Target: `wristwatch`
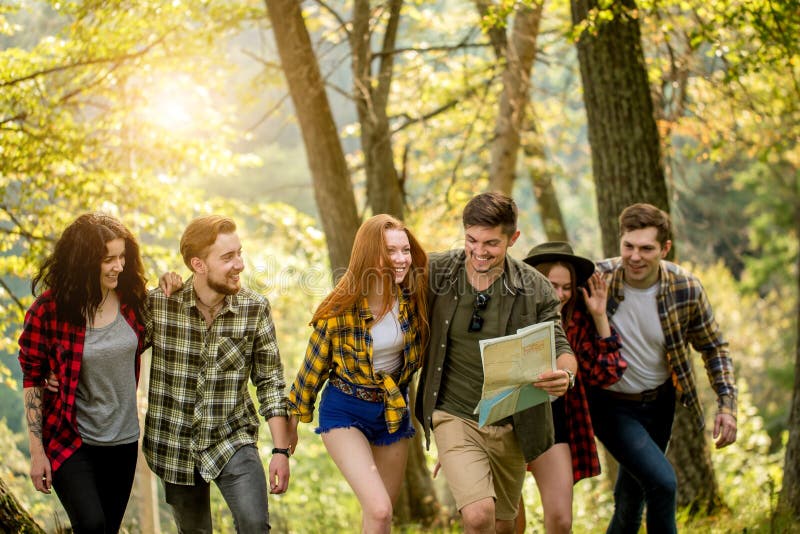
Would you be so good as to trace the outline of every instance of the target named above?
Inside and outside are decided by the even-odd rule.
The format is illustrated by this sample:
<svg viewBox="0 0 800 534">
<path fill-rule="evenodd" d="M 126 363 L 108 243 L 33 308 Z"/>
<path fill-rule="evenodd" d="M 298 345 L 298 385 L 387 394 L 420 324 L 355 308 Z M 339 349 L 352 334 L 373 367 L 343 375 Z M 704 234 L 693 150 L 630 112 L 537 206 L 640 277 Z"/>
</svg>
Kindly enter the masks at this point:
<svg viewBox="0 0 800 534">
<path fill-rule="evenodd" d="M 564 371 L 568 374 L 568 389 L 572 389 L 575 386 L 576 376 L 572 371 L 567 368 L 560 369 Z"/>
<path fill-rule="evenodd" d="M 282 454 L 286 456 L 287 456 L 287 458 L 291 456 L 290 449 L 291 448 L 277 448 L 277 447 L 272 449 L 272 454 Z"/>
</svg>

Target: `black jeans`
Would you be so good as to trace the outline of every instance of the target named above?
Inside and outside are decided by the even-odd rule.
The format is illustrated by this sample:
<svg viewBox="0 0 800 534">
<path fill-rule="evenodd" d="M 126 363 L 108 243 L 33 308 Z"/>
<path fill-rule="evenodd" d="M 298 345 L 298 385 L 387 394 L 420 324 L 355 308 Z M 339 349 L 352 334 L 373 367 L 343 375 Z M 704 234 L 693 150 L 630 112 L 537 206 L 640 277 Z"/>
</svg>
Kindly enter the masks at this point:
<svg viewBox="0 0 800 534">
<path fill-rule="evenodd" d="M 665 454 L 671 435 L 675 406 L 675 390 L 669 386 L 654 400 L 643 402 L 615 399 L 597 388 L 589 388 L 589 404 L 594 432 L 607 449 L 619 463 L 618 476 L 614 490 L 615 510 L 607 534 L 634 534 L 639 531 L 644 505 L 647 504 L 646 526 L 648 534 L 671 534 L 677 532 L 675 519 L 677 484 L 675 473 Z"/>
<path fill-rule="evenodd" d="M 52 475 L 52 486 L 68 515 L 74 534 L 116 534 L 119 530 L 131 492 L 137 463 L 138 441 L 128 444 L 109 446 L 99 446 L 84 444 L 63 463 Z"/>
</svg>

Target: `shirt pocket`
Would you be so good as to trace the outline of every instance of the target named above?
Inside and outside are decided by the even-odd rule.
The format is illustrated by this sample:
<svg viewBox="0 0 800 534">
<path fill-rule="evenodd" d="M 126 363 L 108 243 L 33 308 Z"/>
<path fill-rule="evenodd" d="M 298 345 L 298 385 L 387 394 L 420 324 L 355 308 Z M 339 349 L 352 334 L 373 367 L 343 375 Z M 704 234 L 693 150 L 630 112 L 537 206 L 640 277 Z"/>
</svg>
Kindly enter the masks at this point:
<svg viewBox="0 0 800 534">
<path fill-rule="evenodd" d="M 219 371 L 226 371 L 239 370 L 246 366 L 250 352 L 250 349 L 252 344 L 250 338 L 246 337 L 235 338 L 233 337 L 224 337 L 220 339 L 218 347 L 216 365 Z"/>
<path fill-rule="evenodd" d="M 341 343 L 340 358 L 343 367 L 349 375 L 360 375 L 358 374 L 369 376 L 369 372 L 363 372 L 360 370 L 364 368 L 369 369 L 369 360 L 366 349 L 359 347 L 355 347 L 347 343 Z"/>
</svg>

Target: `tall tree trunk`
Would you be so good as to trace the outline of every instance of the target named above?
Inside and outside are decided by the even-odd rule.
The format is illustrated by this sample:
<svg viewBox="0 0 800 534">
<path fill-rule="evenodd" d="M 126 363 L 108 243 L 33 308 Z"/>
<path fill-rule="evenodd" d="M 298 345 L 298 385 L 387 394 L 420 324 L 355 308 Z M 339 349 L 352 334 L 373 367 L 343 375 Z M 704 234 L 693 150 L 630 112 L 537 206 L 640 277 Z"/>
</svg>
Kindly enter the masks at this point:
<svg viewBox="0 0 800 534">
<path fill-rule="evenodd" d="M 784 466 L 783 486 L 780 493 L 779 504 L 782 510 L 800 519 L 800 256 L 796 266 L 797 286 L 797 320 L 796 329 L 797 335 L 795 361 L 793 394 L 788 426 L 789 430 L 789 439 L 787 445 Z M 800 236 L 800 223 L 796 227 L 797 236 Z"/>
<path fill-rule="evenodd" d="M 128 507 L 134 509 L 141 532 L 148 534 L 161 534 L 159 512 L 158 485 L 157 477 L 148 466 L 140 445 L 133 490 L 133 507 Z M 149 390 L 151 351 L 146 351 L 143 355 L 140 376 L 139 386 L 137 390 L 140 427 L 143 429 L 146 414 L 147 394 Z"/>
<path fill-rule="evenodd" d="M 430 526 L 447 519 L 442 517 L 443 509 L 436 497 L 431 474 L 427 467 L 425 453 L 422 441 L 423 432 L 418 422 L 412 417 L 417 432 L 410 445 L 402 490 L 394 509 L 395 517 L 398 523 L 409 523 L 414 520 L 421 522 L 424 526 Z M 414 400 L 416 396 L 416 383 L 412 382 L 409 392 L 410 403 L 409 408 L 412 414 L 414 411 Z"/>
<path fill-rule="evenodd" d="M 649 202 L 668 212 L 669 206 L 663 164 L 660 155 L 660 140 L 653 114 L 653 106 L 641 42 L 637 8 L 634 0 L 621 0 L 610 4 L 614 20 L 596 22 L 597 26 L 579 36 L 577 46 L 588 126 L 588 137 L 591 145 L 593 174 L 596 185 L 596 197 L 604 254 L 618 255 L 618 215 L 626 206 L 636 202 Z M 573 25 L 586 23 L 589 10 L 601 10 L 596 0 L 571 0 Z"/>
<path fill-rule="evenodd" d="M 619 254 L 618 216 L 624 207 L 636 202 L 648 202 L 668 211 L 669 200 L 660 152 L 660 143 L 642 48 L 635 0 L 621 0 L 610 4 L 614 19 L 606 21 L 596 16 L 596 25 L 583 31 L 578 39 L 577 45 L 592 154 L 592 162 L 604 254 L 614 256 Z M 678 405 L 674 429 L 671 457 L 681 458 L 681 462 L 673 462 L 678 482 L 678 502 L 689 502 L 701 495 L 704 508 L 721 501 L 716 484 L 707 442 L 696 430 L 684 409 Z M 602 11 L 596 0 L 571 0 L 573 24 L 577 27 L 587 23 L 588 13 Z"/>
<path fill-rule="evenodd" d="M 359 225 L 359 219 L 352 185 L 337 127 L 333 118 L 319 66 L 301 10 L 301 4 L 295 0 L 265 0 L 283 70 L 301 130 L 314 187 L 314 193 L 326 239 L 334 279 L 347 267 L 354 238 Z"/>
<path fill-rule="evenodd" d="M 696 420 L 689 411 L 676 402 L 676 412 L 672 432 L 672 436 L 667 456 L 675 469 L 679 487 L 677 498 L 677 505 L 679 509 L 689 507 L 690 514 L 698 513 L 708 515 L 723 505 L 720 495 L 718 483 L 714 475 L 705 432 L 697 428 Z"/>
<path fill-rule="evenodd" d="M 491 157 L 489 181 L 489 189 L 511 195 L 516 174 L 517 157 L 520 147 L 521 133 L 525 119 L 528 105 L 531 73 L 536 54 L 536 44 L 540 25 L 543 2 L 538 2 L 531 6 L 524 4 L 517 8 L 510 37 L 506 36 L 503 30 L 494 27 L 489 34 L 498 60 L 505 63 L 502 77 L 503 85 L 491 148 Z M 486 14 L 489 4 L 486 0 L 478 0 L 476 4 L 480 13 Z"/>
<path fill-rule="evenodd" d="M 403 0 L 391 0 L 388 4 L 388 17 L 383 35 L 377 78 L 373 79 L 371 66 L 374 56 L 370 45 L 372 40 L 370 2 L 366 0 L 356 0 L 353 7 L 353 22 L 350 37 L 356 102 L 361 128 L 361 139 L 367 178 L 367 201 L 373 213 L 387 213 L 400 219 L 404 218 L 404 197 L 402 185 L 395 165 L 387 109 L 393 76 L 393 57 Z M 438 518 L 440 507 L 436 498 L 432 480 L 425 461 L 425 455 L 421 439 L 422 431 L 415 419 L 417 434 L 411 442 L 402 490 L 394 509 L 395 518 L 398 523 L 420 522 L 429 526 Z M 408 395 L 413 398 L 413 391 Z"/>
<path fill-rule="evenodd" d="M 341 143 L 331 112 L 317 60 L 298 2 L 290 0 L 265 0 L 273 26 L 282 66 L 301 127 L 305 146 L 314 179 L 315 197 L 322 219 L 335 279 L 348 265 L 354 237 L 359 225 L 357 209 Z M 386 111 L 392 78 L 394 46 L 402 1 L 392 0 L 385 32 L 378 79 L 376 83 L 371 78 L 370 23 L 369 1 L 358 0 L 354 5 L 350 44 L 353 48 L 353 68 L 368 184 L 368 202 L 373 213 L 388 213 L 403 219 L 403 196 L 393 158 L 389 125 Z M 406 472 L 405 482 L 397 517 L 399 523 L 416 521 L 427 525 L 435 521 L 439 509 L 429 471 L 424 459 L 419 427 L 417 436 L 412 442 Z"/>
<path fill-rule="evenodd" d="M 401 219 L 403 218 L 403 192 L 394 161 L 387 111 L 388 99 L 392 81 L 395 43 L 403 0 L 390 0 L 389 5 L 389 15 L 384 33 L 377 78 L 373 80 L 372 71 L 373 54 L 370 46 L 372 34 L 370 30 L 371 13 L 369 0 L 355 0 L 353 8 L 353 22 L 350 37 L 352 52 L 352 65 L 356 103 L 361 129 L 361 141 L 366 173 L 368 203 L 373 213 L 387 213 Z"/>
<path fill-rule="evenodd" d="M 529 126 L 522 140 L 522 146 L 524 158 L 524 164 L 528 171 L 533 191 L 538 205 L 543 226 L 548 241 L 569 241 L 568 235 L 553 182 L 553 176 L 546 163 L 545 153 L 539 128 L 537 127 L 535 114 L 533 109 L 528 109 L 528 122 Z"/>
<path fill-rule="evenodd" d="M 12 493 L 9 490 L 4 480 L 0 477 L 0 533 L 6 534 L 15 534 L 19 533 L 28 534 L 45 534 L 45 532 L 19 503 Z"/>
<path fill-rule="evenodd" d="M 516 174 L 517 154 L 521 145 L 524 156 L 524 162 L 528 169 L 548 240 L 567 241 L 567 235 L 551 176 L 545 169 L 542 142 L 533 111 L 529 103 L 530 81 L 537 50 L 536 46 L 544 1 L 531 6 L 521 6 L 515 15 L 510 43 L 504 29 L 497 27 L 489 28 L 488 33 L 495 55 L 499 61 L 505 60 L 505 68 L 503 76 L 503 87 L 491 150 L 490 189 L 511 195 Z M 491 0 L 476 0 L 476 6 L 481 16 L 488 16 Z"/>
</svg>

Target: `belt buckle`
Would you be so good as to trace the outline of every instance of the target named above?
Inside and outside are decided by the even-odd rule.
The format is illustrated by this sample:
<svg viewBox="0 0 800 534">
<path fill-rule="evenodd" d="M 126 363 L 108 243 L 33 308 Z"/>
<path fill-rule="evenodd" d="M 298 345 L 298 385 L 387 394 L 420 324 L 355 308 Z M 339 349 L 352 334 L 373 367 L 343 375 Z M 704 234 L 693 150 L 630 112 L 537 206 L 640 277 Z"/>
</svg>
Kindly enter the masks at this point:
<svg viewBox="0 0 800 534">
<path fill-rule="evenodd" d="M 655 401 L 658 397 L 659 393 L 658 389 L 653 389 L 649 390 L 641 391 L 641 402 L 650 402 Z"/>
</svg>

